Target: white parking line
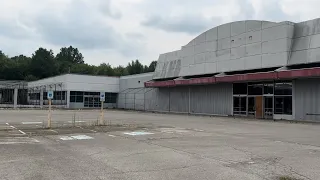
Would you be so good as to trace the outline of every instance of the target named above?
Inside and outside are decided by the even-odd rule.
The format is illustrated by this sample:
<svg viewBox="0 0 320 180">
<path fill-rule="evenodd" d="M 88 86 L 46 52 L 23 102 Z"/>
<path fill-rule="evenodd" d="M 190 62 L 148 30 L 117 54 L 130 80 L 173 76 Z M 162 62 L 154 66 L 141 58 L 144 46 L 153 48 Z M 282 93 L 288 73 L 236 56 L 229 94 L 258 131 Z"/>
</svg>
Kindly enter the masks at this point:
<svg viewBox="0 0 320 180">
<path fill-rule="evenodd" d="M 95 133 L 98 131 L 93 130 L 89 130 Z"/>
<path fill-rule="evenodd" d="M 114 135 L 107 135 L 111 137 L 117 137 Z"/>
<path fill-rule="evenodd" d="M 7 123 L 5 124 L 9 126 L 9 123 Z"/>
<path fill-rule="evenodd" d="M 86 140 L 93 139 L 95 138 L 85 135 L 76 135 L 72 136 L 61 136 L 60 139 L 63 140 L 67 141 L 72 140 Z"/>
<path fill-rule="evenodd" d="M 52 129 L 49 130 L 53 132 L 54 132 L 58 134 L 59 134 L 58 131 L 56 131 Z"/>
<path fill-rule="evenodd" d="M 85 121 L 74 121 L 76 123 L 87 122 Z M 73 121 L 69 121 L 67 122 L 69 123 L 73 123 Z"/>
<path fill-rule="evenodd" d="M 17 130 L 22 134 L 25 135 L 26 133 L 21 130 Z"/>
<path fill-rule="evenodd" d="M 42 124 L 42 122 L 22 122 L 22 124 L 26 125 L 31 124 Z"/>
<path fill-rule="evenodd" d="M 17 128 L 13 126 L 9 126 L 11 127 L 10 128 L 15 129 Z"/>
</svg>

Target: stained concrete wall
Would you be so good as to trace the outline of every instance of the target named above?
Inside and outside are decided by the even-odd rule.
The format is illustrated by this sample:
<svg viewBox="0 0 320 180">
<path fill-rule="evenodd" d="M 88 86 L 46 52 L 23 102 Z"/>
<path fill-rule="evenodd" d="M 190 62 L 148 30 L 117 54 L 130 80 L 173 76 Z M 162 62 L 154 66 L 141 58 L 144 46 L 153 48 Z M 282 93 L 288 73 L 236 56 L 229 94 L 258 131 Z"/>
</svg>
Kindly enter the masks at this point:
<svg viewBox="0 0 320 180">
<path fill-rule="evenodd" d="M 149 73 L 146 73 L 134 75 L 126 76 L 121 76 L 119 82 L 120 88 L 119 86 L 120 92 L 120 93 L 125 90 L 128 89 L 136 88 L 140 88 L 144 87 L 144 83 L 148 81 L 152 80 L 153 72 Z"/>
<path fill-rule="evenodd" d="M 294 23 L 286 21 L 277 23 L 264 21 L 255 21 L 251 20 L 228 23 L 211 29 L 201 34 L 192 40 L 186 45 L 179 50 L 167 53 L 161 54 L 158 60 L 158 64 L 154 73 L 153 79 L 159 79 L 218 73 L 274 67 L 280 67 L 294 64 L 298 64 L 320 62 L 320 18 L 300 23 Z"/>
<path fill-rule="evenodd" d="M 292 53 L 288 64 L 297 64 L 308 63 L 319 62 L 320 60 L 320 19 L 314 19 L 316 20 L 312 20 L 299 23 L 295 24 L 294 36 L 292 49 Z"/>
<path fill-rule="evenodd" d="M 288 60 L 290 53 L 294 31 L 294 23 L 288 22 L 282 22 L 278 23 L 262 21 L 242 21 L 225 24 L 211 29 L 201 34 L 179 50 L 159 55 L 157 67 L 153 79 L 159 79 L 175 77 L 217 73 L 235 71 L 273 67 L 278 67 L 287 65 Z"/>
</svg>

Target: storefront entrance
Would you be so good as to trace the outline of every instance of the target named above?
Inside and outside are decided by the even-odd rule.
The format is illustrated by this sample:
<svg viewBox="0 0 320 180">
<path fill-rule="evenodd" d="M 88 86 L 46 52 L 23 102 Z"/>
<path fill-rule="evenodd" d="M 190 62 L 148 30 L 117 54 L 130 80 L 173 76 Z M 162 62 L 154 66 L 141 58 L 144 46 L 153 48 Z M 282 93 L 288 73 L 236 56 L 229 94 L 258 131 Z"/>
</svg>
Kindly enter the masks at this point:
<svg viewBox="0 0 320 180">
<path fill-rule="evenodd" d="M 246 116 L 256 118 L 273 119 L 275 114 L 292 114 L 292 82 L 260 82 L 258 83 L 241 83 L 233 85 L 233 114 L 235 115 Z"/>
</svg>

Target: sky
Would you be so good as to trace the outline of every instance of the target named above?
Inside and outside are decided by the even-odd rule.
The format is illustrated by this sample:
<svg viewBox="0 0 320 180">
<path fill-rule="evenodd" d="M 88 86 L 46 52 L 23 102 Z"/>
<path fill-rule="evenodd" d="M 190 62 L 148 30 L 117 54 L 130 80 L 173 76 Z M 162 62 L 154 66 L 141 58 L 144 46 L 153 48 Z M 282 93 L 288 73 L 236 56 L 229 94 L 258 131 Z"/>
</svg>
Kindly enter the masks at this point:
<svg viewBox="0 0 320 180">
<path fill-rule="evenodd" d="M 320 17 L 320 0 L 315 0 L 0 0 L 0 50 L 10 56 L 14 56 L 22 54 L 29 56 L 40 47 L 51 49 L 58 54 L 60 47 L 72 46 L 78 48 L 83 55 L 86 63 L 96 65 L 103 63 L 108 63 L 114 66 L 127 65 L 129 61 L 138 59 L 144 64 L 148 64 L 152 61 L 157 60 L 160 54 L 180 49 L 184 45 L 203 32 L 216 26 L 233 21 L 252 19 L 259 20 L 299 22 Z"/>
</svg>

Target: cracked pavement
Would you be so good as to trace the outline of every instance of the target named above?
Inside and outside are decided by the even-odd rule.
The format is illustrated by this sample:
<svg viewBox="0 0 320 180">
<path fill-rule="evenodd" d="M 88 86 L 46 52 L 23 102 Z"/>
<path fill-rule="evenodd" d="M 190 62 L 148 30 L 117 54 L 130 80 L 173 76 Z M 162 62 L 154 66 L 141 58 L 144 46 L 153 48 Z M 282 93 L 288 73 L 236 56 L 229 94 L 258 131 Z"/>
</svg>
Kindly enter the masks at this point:
<svg viewBox="0 0 320 180">
<path fill-rule="evenodd" d="M 19 135 L 19 130 L 24 127 L 21 122 L 39 121 L 39 117 L 45 117 L 45 111 L 36 110 L 18 111 L 2 110 L 0 118 L 1 127 L 6 129 L 0 137 L 0 179 L 20 180 L 24 179 L 37 180 L 65 180 L 69 179 L 112 180 L 142 180 L 147 179 L 160 180 L 227 179 L 247 179 L 255 180 L 276 179 L 280 176 L 290 176 L 299 179 L 310 179 L 315 180 L 320 179 L 320 126 L 316 124 L 300 124 L 281 122 L 251 120 L 220 117 L 211 117 L 159 114 L 122 111 L 106 111 L 106 117 L 115 124 L 129 124 L 136 128 L 129 129 L 121 128 L 100 131 L 96 129 L 92 131 L 75 131 L 67 133 L 56 128 L 56 133 L 44 134 L 33 136 L 28 133 Z M 70 111 L 57 111 L 62 122 L 64 116 L 69 118 Z M 28 123 L 28 130 L 32 132 L 32 126 L 36 126 L 36 123 Z M 82 111 L 86 116 L 97 111 Z M 138 132 L 135 136 L 124 133 L 133 131 Z M 89 135 L 90 139 L 80 139 Z M 10 129 L 11 124 L 16 128 Z"/>
</svg>

